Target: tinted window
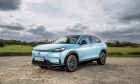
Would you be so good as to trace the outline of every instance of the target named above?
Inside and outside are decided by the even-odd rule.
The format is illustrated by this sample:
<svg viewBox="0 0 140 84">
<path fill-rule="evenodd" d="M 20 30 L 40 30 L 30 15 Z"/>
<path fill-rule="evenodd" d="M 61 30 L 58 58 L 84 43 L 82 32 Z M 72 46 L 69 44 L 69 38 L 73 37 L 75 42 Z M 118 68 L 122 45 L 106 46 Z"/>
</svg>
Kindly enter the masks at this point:
<svg viewBox="0 0 140 84">
<path fill-rule="evenodd" d="M 79 45 L 83 39 L 84 40 L 88 43 L 86 44 L 90 44 L 90 41 L 89 36 L 82 36 L 79 42 Z"/>
<path fill-rule="evenodd" d="M 100 43 L 101 42 L 100 39 L 96 38 L 98 37 L 91 36 L 90 39 L 91 43 Z"/>
</svg>

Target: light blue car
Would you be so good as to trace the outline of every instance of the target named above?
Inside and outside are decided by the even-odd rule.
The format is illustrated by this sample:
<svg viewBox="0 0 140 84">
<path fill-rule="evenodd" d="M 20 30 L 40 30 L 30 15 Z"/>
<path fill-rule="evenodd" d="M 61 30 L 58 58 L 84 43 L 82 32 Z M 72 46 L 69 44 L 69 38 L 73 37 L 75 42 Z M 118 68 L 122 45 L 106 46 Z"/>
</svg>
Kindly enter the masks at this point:
<svg viewBox="0 0 140 84">
<path fill-rule="evenodd" d="M 42 68 L 44 68 L 48 66 L 63 66 L 65 70 L 71 72 L 76 70 L 78 64 L 83 62 L 87 62 L 98 61 L 96 62 L 100 65 L 104 65 L 106 62 L 107 50 L 106 52 L 107 46 L 107 45 L 98 38 L 94 36 L 86 35 L 67 35 L 69 36 L 64 36 L 57 39 L 51 44 L 47 44 L 39 45 L 35 47 L 34 48 L 32 52 L 32 64 L 36 65 Z"/>
</svg>

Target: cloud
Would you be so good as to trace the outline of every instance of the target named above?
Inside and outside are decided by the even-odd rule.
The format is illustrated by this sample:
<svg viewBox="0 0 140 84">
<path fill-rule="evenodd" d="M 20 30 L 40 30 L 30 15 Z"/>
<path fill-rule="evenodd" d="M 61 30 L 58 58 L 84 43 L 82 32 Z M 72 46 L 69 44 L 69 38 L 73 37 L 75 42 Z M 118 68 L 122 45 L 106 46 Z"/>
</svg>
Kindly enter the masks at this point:
<svg viewBox="0 0 140 84">
<path fill-rule="evenodd" d="M 107 3 L 111 5 L 109 6 L 112 6 L 111 10 L 111 14 L 110 15 L 111 19 L 115 19 L 119 20 L 120 24 L 122 22 L 129 22 L 136 21 L 140 21 L 140 9 L 139 11 L 140 5 L 140 0 L 132 0 L 134 1 L 130 0 L 125 0 L 123 1 L 119 0 L 115 1 L 111 0 Z"/>
<path fill-rule="evenodd" d="M 98 35 L 105 40 L 123 40 L 127 41 L 140 43 L 140 40 L 138 39 L 140 35 L 140 9 L 139 11 L 140 5 L 140 0 L 133 0 L 135 1 L 129 0 L 122 0 L 124 1 L 119 0 L 113 1 L 115 0 L 111 0 L 107 1 L 102 1 L 103 6 L 104 10 L 105 11 L 103 12 L 108 14 L 105 16 L 109 17 L 104 19 L 106 20 L 105 22 L 105 26 L 102 25 L 96 28 L 101 29 L 95 32 L 92 32 L 97 34 L 95 35 Z M 102 26 L 104 27 L 101 27 Z"/>
<path fill-rule="evenodd" d="M 88 27 L 83 25 L 84 24 L 78 23 L 73 26 L 71 27 L 68 26 L 65 30 L 65 32 L 78 33 L 83 33 L 84 31 L 84 30 L 88 29 Z"/>
<path fill-rule="evenodd" d="M 19 36 L 21 35 L 17 32 L 8 30 L 1 30 L 0 33 L 0 37 L 2 38 L 13 39 L 17 39 L 18 35 Z"/>
<path fill-rule="evenodd" d="M 51 39 L 51 40 L 55 38 L 56 34 L 52 32 L 46 31 L 46 30 L 45 26 L 38 26 L 34 29 L 31 29 L 27 31 L 31 33 L 35 36 L 40 36 L 45 39 L 46 38 L 47 39 Z"/>
<path fill-rule="evenodd" d="M 123 16 L 118 20 L 127 21 L 135 21 L 139 20 L 140 22 L 140 13 L 139 14 L 135 14 Z"/>
<path fill-rule="evenodd" d="M 6 26 L 8 25 L 4 26 L 6 25 L 0 25 L 0 38 L 12 39 L 24 41 L 30 42 L 31 41 L 39 41 L 49 39 L 49 40 L 53 40 L 59 37 L 61 35 L 59 34 L 63 34 L 61 32 L 59 33 L 60 32 L 55 33 L 53 32 L 47 31 L 45 26 L 41 25 L 43 26 L 37 26 L 34 28 L 32 28 L 27 30 L 23 29 L 25 30 L 21 29 L 17 29 L 20 27 L 15 27 L 10 25 Z"/>
<path fill-rule="evenodd" d="M 121 30 L 112 31 L 114 30 L 99 32 L 95 34 L 97 35 L 103 38 L 103 39 L 110 40 L 116 40 L 127 41 L 139 43 L 140 41 L 139 37 L 140 35 L 140 29 L 138 28 L 131 28 L 127 29 Z"/>
<path fill-rule="evenodd" d="M 5 29 L 17 31 L 24 30 L 25 29 L 21 24 L 15 23 L 17 24 L 0 24 L 0 28 L 3 29 Z"/>
<path fill-rule="evenodd" d="M 21 0 L 0 0 L 0 10 L 5 11 L 7 11 L 19 9 L 19 6 L 21 2 Z"/>
<path fill-rule="evenodd" d="M 7 39 L 11 39 L 24 41 L 28 42 L 36 40 L 37 38 L 25 32 L 20 31 L 22 32 L 19 31 L 15 31 L 5 30 L 1 30 L 0 33 L 0 38 Z M 39 40 L 40 40 L 40 39 L 39 38 Z"/>
<path fill-rule="evenodd" d="M 114 39 L 126 40 L 134 42 L 140 42 L 138 38 L 140 26 L 140 0 L 88 0 L 68 0 L 70 1 L 63 0 L 59 0 L 59 2 L 56 0 L 22 0 L 21 4 L 21 0 L 4 0 L 0 0 L 0 19 L 1 18 L 0 22 L 10 24 L 8 26 L 4 24 L 0 25 L 0 30 L 5 30 L 6 34 L 6 30 L 10 30 L 10 31 L 14 32 L 18 29 L 14 28 L 20 26 L 18 25 L 14 25 L 11 23 L 21 23 L 21 29 L 18 30 L 24 30 L 21 32 L 25 35 L 21 35 L 19 37 L 15 36 L 15 39 L 18 38 L 22 40 L 27 40 L 25 41 L 32 40 L 52 39 L 59 36 L 63 33 L 63 35 L 72 34 L 91 34 L 95 35 L 96 34 L 98 35 L 105 40 Z M 9 6 L 15 4 L 16 1 L 20 4 L 16 4 L 16 8 L 11 7 Z M 10 3 L 10 5 L 1 5 L 5 2 Z M 15 9 L 19 9 L 19 5 L 21 10 L 17 10 Z M 43 26 L 35 26 L 37 25 L 45 25 Z M 10 10 L 14 10 L 16 11 L 8 11 Z M 7 34 L 8 35 L 4 37 L 11 36 Z M 26 34 L 29 34 L 27 38 Z"/>
<path fill-rule="evenodd" d="M 12 34 L 17 34 L 19 33 L 7 30 L 3 30 L 0 32 L 2 35 L 6 35 L 7 33 Z"/>
</svg>

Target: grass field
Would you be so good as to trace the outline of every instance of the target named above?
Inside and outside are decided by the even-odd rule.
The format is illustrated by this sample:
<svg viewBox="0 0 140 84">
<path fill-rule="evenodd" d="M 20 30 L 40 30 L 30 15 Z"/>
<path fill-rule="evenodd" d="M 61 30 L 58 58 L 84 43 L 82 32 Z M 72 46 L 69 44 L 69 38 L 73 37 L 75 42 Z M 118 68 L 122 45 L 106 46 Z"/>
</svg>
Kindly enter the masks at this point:
<svg viewBox="0 0 140 84">
<path fill-rule="evenodd" d="M 0 52 L 31 52 L 32 51 L 32 47 L 31 46 L 27 46 L 17 45 L 12 45 L 10 46 L 0 47 Z"/>
<path fill-rule="evenodd" d="M 15 45 L 11 45 L 11 46 L 0 47 L 0 56 L 23 56 L 21 55 L 26 56 L 24 55 L 28 56 L 26 55 L 31 55 L 31 52 L 33 48 L 30 46 Z M 107 51 L 108 51 L 108 56 L 115 57 L 140 57 L 140 48 L 136 48 L 124 47 L 109 47 Z"/>
<path fill-rule="evenodd" d="M 30 46 L 14 45 L 12 45 L 10 46 L 0 47 L 0 56 L 26 56 L 31 55 L 31 52 L 33 48 Z"/>
<path fill-rule="evenodd" d="M 134 52 L 140 52 L 140 47 L 138 48 L 126 47 L 109 47 L 108 50 L 108 52 L 119 52 L 123 53 Z"/>
<path fill-rule="evenodd" d="M 139 48 L 125 47 L 109 47 L 108 50 L 108 54 L 111 56 L 119 55 L 122 56 L 133 56 L 131 55 L 136 56 L 140 56 L 140 46 Z"/>
</svg>

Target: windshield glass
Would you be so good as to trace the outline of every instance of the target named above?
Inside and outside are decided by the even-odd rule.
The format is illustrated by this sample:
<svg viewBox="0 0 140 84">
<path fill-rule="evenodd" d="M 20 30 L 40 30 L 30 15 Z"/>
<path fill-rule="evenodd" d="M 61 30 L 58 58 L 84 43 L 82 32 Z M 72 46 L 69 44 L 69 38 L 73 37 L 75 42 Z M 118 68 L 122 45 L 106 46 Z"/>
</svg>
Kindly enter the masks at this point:
<svg viewBox="0 0 140 84">
<path fill-rule="evenodd" d="M 55 44 L 76 44 L 76 43 L 78 40 L 80 36 L 81 35 L 69 35 L 71 36 L 66 36 L 58 38 L 58 39 L 53 42 Z"/>
</svg>

